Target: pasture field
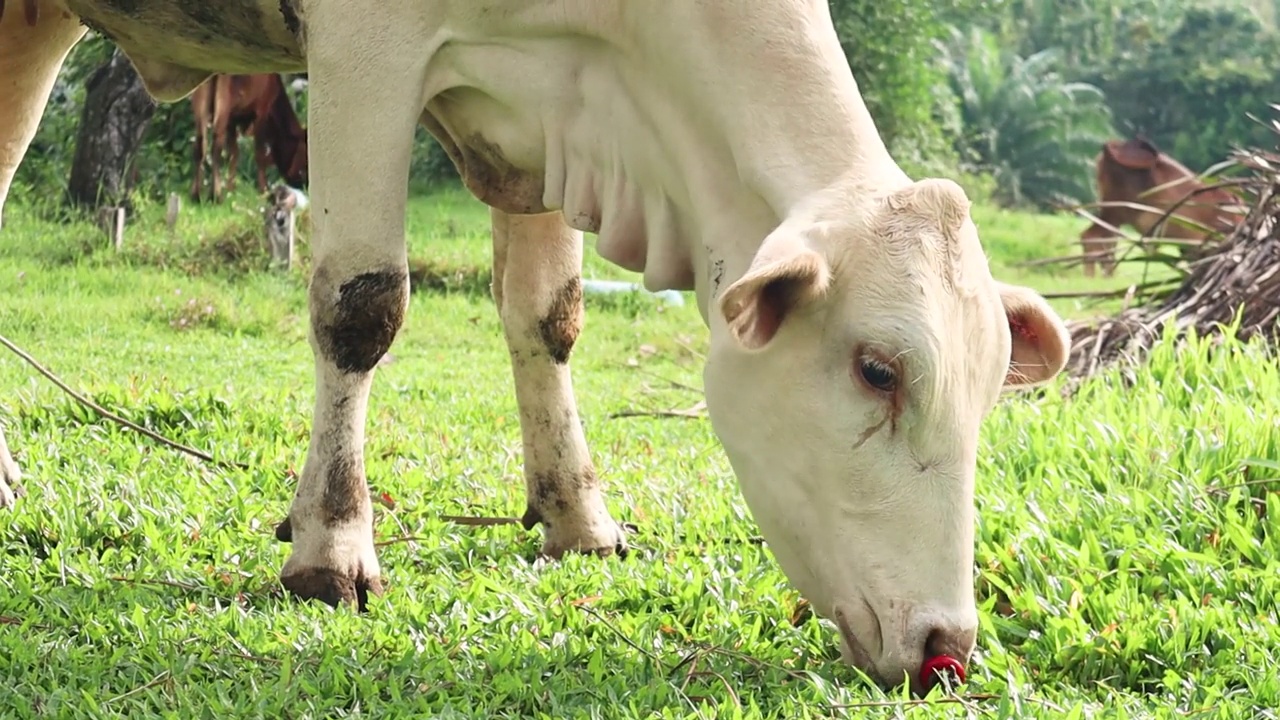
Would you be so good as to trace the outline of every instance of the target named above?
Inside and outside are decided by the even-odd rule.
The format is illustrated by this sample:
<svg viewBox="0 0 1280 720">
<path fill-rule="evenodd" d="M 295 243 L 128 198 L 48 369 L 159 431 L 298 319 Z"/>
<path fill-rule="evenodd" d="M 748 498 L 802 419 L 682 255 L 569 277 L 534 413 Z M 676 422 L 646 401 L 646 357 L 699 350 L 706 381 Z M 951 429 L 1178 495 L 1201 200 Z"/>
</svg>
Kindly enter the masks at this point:
<svg viewBox="0 0 1280 720">
<path fill-rule="evenodd" d="M 587 325 L 572 358 L 579 406 L 614 518 L 636 525 L 629 558 L 533 563 L 540 530 L 452 525 L 440 515 L 517 516 L 524 510 L 519 431 L 505 344 L 488 292 L 488 213 L 459 191 L 413 198 L 407 234 L 418 271 L 408 319 L 373 387 L 366 454 L 373 491 L 394 501 L 374 506 L 386 593 L 367 615 L 284 599 L 275 578 L 289 548 L 273 539 L 304 457 L 313 392 L 303 269 L 269 274 L 253 241 L 258 202 L 246 191 L 221 208 L 188 208 L 171 238 L 160 207 L 143 207 L 117 255 L 90 225 L 51 223 L 29 198 L 9 205 L 0 250 L 0 331 L 100 403 L 173 439 L 254 468 L 228 472 L 164 448 L 83 409 L 7 351 L 0 351 L 0 419 L 26 475 L 27 498 L 0 519 L 0 718 L 438 717 L 443 718 L 818 718 L 835 717 L 1274 718 L 1280 703 L 1280 481 L 1280 371 L 1261 346 L 1194 344 L 1178 353 L 1162 348 L 1127 387 L 1116 372 L 1090 381 L 1071 401 L 1054 391 L 1006 398 L 984 424 L 979 469 L 976 580 L 983 626 L 968 683 L 953 698 L 935 690 L 928 708 L 870 686 L 836 656 L 832 627 L 799 611 L 798 598 L 763 547 L 706 418 L 612 417 L 617 412 L 692 408 L 698 400 L 705 331 L 693 305 L 667 306 L 647 296 L 589 295 Z M 1116 285 L 1116 280 L 1079 281 L 1079 272 L 1013 268 L 1021 260 L 1070 253 L 1083 219 L 1037 217 L 979 207 L 974 210 L 997 276 L 1048 291 Z M 586 277 L 631 279 L 587 249 Z M 1075 316 L 1091 311 L 1066 299 L 1054 305 Z"/>
</svg>

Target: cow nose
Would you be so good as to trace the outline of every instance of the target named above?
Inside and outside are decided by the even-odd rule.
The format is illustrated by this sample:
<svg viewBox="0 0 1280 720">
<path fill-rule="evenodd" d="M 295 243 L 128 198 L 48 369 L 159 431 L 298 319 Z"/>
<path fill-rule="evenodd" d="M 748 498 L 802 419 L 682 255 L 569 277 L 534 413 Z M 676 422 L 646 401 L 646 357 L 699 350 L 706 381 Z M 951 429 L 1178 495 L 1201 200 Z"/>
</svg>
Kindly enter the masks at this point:
<svg viewBox="0 0 1280 720">
<path fill-rule="evenodd" d="M 932 629 L 927 635 L 923 656 L 924 660 L 920 669 L 919 680 L 922 691 L 926 693 L 944 678 L 953 686 L 963 682 L 966 677 L 964 662 L 968 659 L 976 639 L 976 628 L 954 626 L 946 627 L 940 626 Z"/>
</svg>

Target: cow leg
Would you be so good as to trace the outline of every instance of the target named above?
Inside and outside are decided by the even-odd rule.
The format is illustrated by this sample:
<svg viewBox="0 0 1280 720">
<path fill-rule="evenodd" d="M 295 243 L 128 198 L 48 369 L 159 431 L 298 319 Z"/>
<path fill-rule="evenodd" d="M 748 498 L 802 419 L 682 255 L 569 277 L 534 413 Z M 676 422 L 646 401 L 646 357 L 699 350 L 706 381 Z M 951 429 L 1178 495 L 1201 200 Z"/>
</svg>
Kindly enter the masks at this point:
<svg viewBox="0 0 1280 720">
<path fill-rule="evenodd" d="M 3 209 L 14 177 L 38 128 L 54 83 L 69 51 L 87 31 L 77 18 L 55 11 L 50 6 L 41 6 L 31 26 L 21 3 L 12 3 L 5 9 L 0 1 L 0 86 L 5 97 L 0 104 L 0 228 L 2 224 Z"/>
<path fill-rule="evenodd" d="M 216 203 L 221 203 L 224 193 L 228 191 L 227 184 L 234 181 L 235 162 L 231 162 L 227 167 L 227 178 L 224 183 L 221 168 L 225 159 L 234 149 L 228 146 L 228 139 L 234 147 L 236 143 L 237 132 L 231 116 L 233 101 L 231 94 L 229 76 L 214 76 L 212 90 L 212 121 L 213 149 L 211 153 L 210 174 L 212 189 L 212 200 Z"/>
<path fill-rule="evenodd" d="M 213 130 L 213 148 L 210 154 L 210 182 L 212 186 L 211 198 L 216 204 L 221 202 L 224 190 L 224 185 L 222 181 L 220 167 L 222 158 L 226 149 L 227 130 L 225 122 L 220 122 L 216 115 Z"/>
<path fill-rule="evenodd" d="M 235 127 L 230 127 L 228 131 L 228 139 L 227 152 L 228 154 L 225 187 L 225 192 L 229 193 L 234 192 L 238 173 L 240 133 Z"/>
<path fill-rule="evenodd" d="M 255 133 L 254 141 L 258 188 L 260 193 L 265 193 L 267 189 L 266 170 L 268 162 L 266 142 L 263 139 L 262 131 L 260 127 Z"/>
<path fill-rule="evenodd" d="M 527 508 L 522 520 L 526 530 L 541 522 L 545 531 L 542 554 L 557 559 L 567 551 L 626 555 L 627 548 L 624 533 L 607 510 L 581 425 L 572 386 L 569 356 L 583 325 L 584 313 L 581 279 L 583 248 L 581 233 L 566 226 L 558 212 L 538 215 L 510 215 L 494 209 L 492 213 L 494 254 L 492 293 L 502 321 L 511 361 L 522 436 Z"/>
<path fill-rule="evenodd" d="M 1084 258 L 1082 260 L 1083 273 L 1085 277 L 1094 277 L 1096 273 L 1097 258 L 1094 254 L 1096 250 L 1096 243 L 1093 239 L 1086 238 L 1081 241 Z"/>
<path fill-rule="evenodd" d="M 314 143 L 312 274 L 309 290 L 310 326 L 309 340 L 315 363 L 315 403 L 308 453 L 287 520 L 277 528 L 277 538 L 294 543 L 281 574 L 281 583 L 292 595 L 336 605 L 354 603 L 363 610 L 370 594 L 381 594 L 380 570 L 373 540 L 373 515 L 365 473 L 364 453 L 367 404 L 376 365 L 397 336 L 408 302 L 407 254 L 404 235 L 409 165 L 417 117 L 421 111 L 421 69 L 400 57 L 385 58 L 373 51 L 348 53 L 351 45 L 321 33 L 350 24 L 335 22 L 314 21 L 311 28 L 310 86 Z M 380 37 L 386 30 L 380 28 L 356 36 Z M 382 15 L 367 12 L 361 19 L 376 22 Z M 370 92 L 369 77 L 379 78 L 376 92 Z M 393 47 L 415 47 L 408 43 L 388 43 Z"/>
<path fill-rule="evenodd" d="M 1082 260 L 1084 276 L 1094 278 L 1096 266 L 1101 264 L 1104 276 L 1108 277 L 1112 276 L 1117 265 L 1115 258 L 1115 250 L 1117 245 L 1116 236 L 1113 232 L 1095 223 L 1085 230 L 1081 236 L 1081 243 L 1084 256 Z"/>
<path fill-rule="evenodd" d="M 3 428 L 0 428 L 0 508 L 10 507 L 16 502 L 16 498 L 22 496 L 23 492 L 19 482 L 21 478 L 20 470 L 9 452 L 4 433 Z"/>
<path fill-rule="evenodd" d="M 201 198 L 204 173 L 204 164 L 206 148 L 206 128 L 197 123 L 195 140 L 193 148 L 193 162 L 194 166 L 193 183 L 190 195 L 193 202 L 199 202 Z"/>
<path fill-rule="evenodd" d="M 6 10 L 0 1 L 0 82 L 6 98 L 0 104 L 0 228 L 2 226 L 3 209 L 14 177 L 37 131 L 55 80 L 69 51 L 88 30 L 75 18 L 43 9 L 30 23 L 22 5 L 11 3 Z M 0 508 L 10 507 L 20 495 L 20 471 L 9 451 L 4 433 L 0 427 Z"/>
</svg>

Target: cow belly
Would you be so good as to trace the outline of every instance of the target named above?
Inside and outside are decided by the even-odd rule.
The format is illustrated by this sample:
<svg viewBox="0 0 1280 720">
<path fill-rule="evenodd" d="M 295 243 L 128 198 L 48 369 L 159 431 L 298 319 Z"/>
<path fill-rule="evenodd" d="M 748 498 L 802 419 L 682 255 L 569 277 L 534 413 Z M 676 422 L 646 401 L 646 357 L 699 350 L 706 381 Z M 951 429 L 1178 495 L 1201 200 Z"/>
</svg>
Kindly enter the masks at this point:
<svg viewBox="0 0 1280 720">
<path fill-rule="evenodd" d="M 194 71 L 226 73 L 241 73 L 306 71 L 304 53 L 286 24 L 283 10 L 286 5 L 278 0 L 224 0 L 214 3 L 207 0 L 135 0 L 127 3 L 103 0 L 66 0 L 66 6 L 81 17 L 84 24 L 114 41 L 139 65 L 144 78 L 146 67 L 169 66 Z"/>
<path fill-rule="evenodd" d="M 651 289 L 693 289 L 692 241 L 697 230 L 688 220 L 688 192 L 684 186 L 685 164 L 699 162 L 693 151 L 680 156 L 680 148 L 696 146 L 691 135 L 669 132 L 645 110 L 644 95 L 654 89 L 632 81 L 614 59 L 597 42 L 574 37 L 469 45 L 458 43 L 443 46 L 432 59 L 425 93 L 429 99 L 422 123 L 448 152 L 469 190 L 487 204 L 508 213 L 525 214 L 561 210 L 567 225 L 598 235 L 597 252 L 627 270 L 644 274 L 644 284 Z M 662 122 L 680 124 L 681 118 L 663 113 Z M 704 167 L 731 167 L 731 163 L 705 162 Z"/>
</svg>

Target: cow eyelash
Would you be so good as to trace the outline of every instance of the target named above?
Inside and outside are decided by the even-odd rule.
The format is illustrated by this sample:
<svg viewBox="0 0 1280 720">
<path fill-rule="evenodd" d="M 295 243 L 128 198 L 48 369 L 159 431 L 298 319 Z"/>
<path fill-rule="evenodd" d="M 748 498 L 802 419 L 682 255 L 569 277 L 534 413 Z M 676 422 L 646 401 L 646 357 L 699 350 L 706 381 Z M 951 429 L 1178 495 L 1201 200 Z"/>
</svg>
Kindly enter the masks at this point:
<svg viewBox="0 0 1280 720">
<path fill-rule="evenodd" d="M 867 357 L 859 360 L 859 372 L 863 381 L 872 388 L 880 392 L 891 393 L 897 389 L 899 379 L 898 374 L 893 366 L 879 359 Z"/>
</svg>

